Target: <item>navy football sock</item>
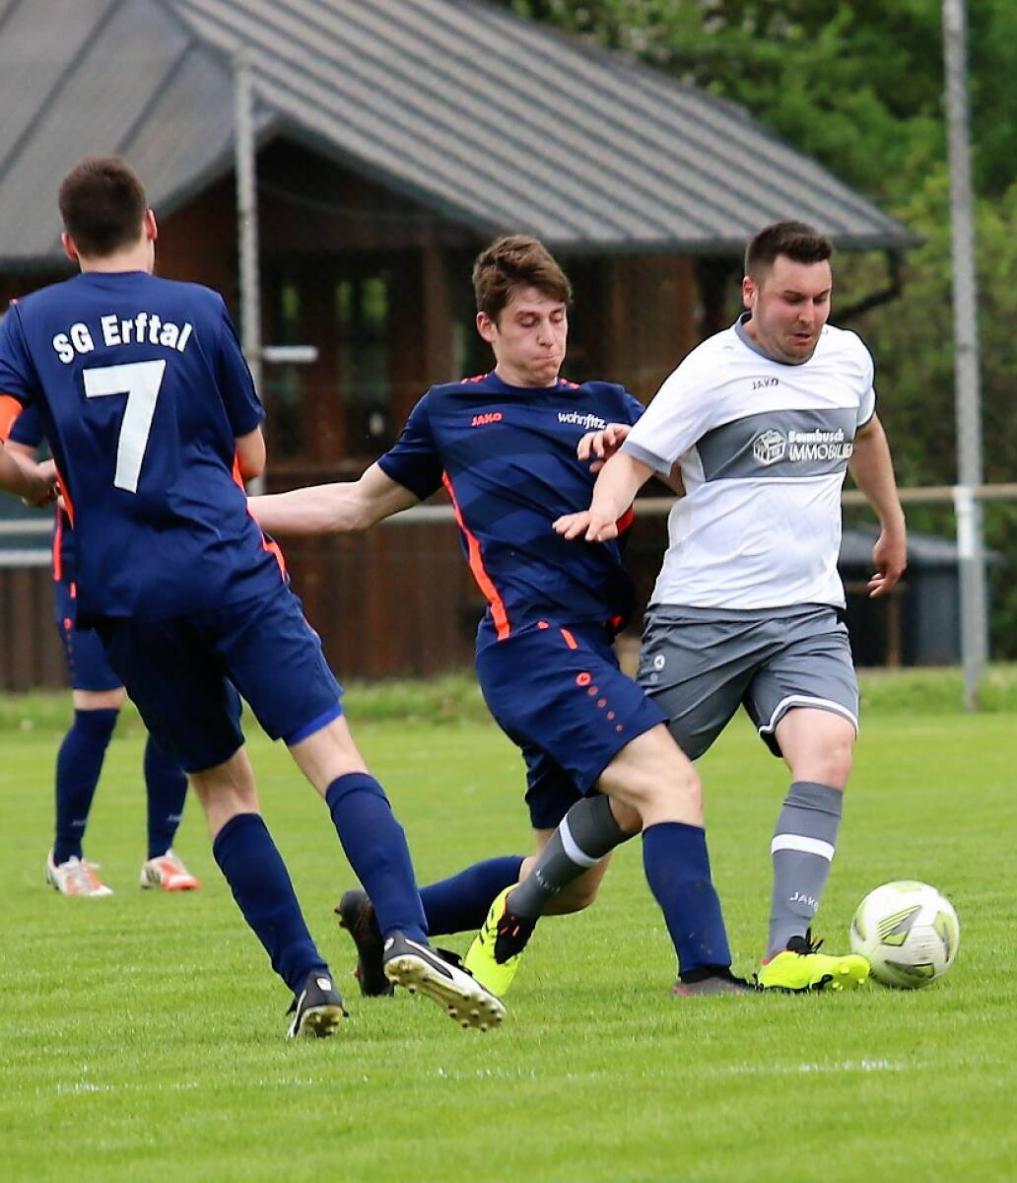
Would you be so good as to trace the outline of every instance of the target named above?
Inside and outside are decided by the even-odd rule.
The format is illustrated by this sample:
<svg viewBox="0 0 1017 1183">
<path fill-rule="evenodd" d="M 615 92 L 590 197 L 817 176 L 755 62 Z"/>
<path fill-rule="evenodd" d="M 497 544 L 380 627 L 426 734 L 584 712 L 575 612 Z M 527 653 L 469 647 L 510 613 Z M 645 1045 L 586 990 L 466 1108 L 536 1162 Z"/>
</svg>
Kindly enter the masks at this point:
<svg viewBox="0 0 1017 1183">
<path fill-rule="evenodd" d="M 53 857 L 57 866 L 74 856 L 82 857 L 82 842 L 103 762 L 119 713 L 117 709 L 98 709 L 94 710 L 75 710 L 74 720 L 60 747 L 56 763 L 56 824 Z"/>
<path fill-rule="evenodd" d="M 328 968 L 309 934 L 286 867 L 261 816 L 252 812 L 234 815 L 220 830 L 213 843 L 213 854 L 245 919 L 269 955 L 273 969 L 296 994 L 311 970 Z"/>
<path fill-rule="evenodd" d="M 355 772 L 337 778 L 327 789 L 325 798 L 347 859 L 370 898 L 383 936 L 397 930 L 413 939 L 426 942 L 426 922 L 403 829 L 395 817 L 382 788 L 371 774 Z"/>
<path fill-rule="evenodd" d="M 144 753 L 144 771 L 147 793 L 148 843 L 148 859 L 159 857 L 170 849 L 181 820 L 188 783 L 186 775 L 177 763 L 149 736 Z"/>
<path fill-rule="evenodd" d="M 522 856 L 505 856 L 476 863 L 455 875 L 420 889 L 420 896 L 426 917 L 427 931 L 433 935 L 476 930 L 483 924 L 492 901 L 504 888 L 516 883 L 523 860 Z"/>
<path fill-rule="evenodd" d="M 702 828 L 678 822 L 665 822 L 653 825 L 643 831 L 643 852 L 645 873 L 652 892 L 662 910 L 678 956 L 679 971 L 683 974 L 710 967 L 730 967 L 731 959 L 719 898 L 712 883 L 705 833 Z"/>
</svg>

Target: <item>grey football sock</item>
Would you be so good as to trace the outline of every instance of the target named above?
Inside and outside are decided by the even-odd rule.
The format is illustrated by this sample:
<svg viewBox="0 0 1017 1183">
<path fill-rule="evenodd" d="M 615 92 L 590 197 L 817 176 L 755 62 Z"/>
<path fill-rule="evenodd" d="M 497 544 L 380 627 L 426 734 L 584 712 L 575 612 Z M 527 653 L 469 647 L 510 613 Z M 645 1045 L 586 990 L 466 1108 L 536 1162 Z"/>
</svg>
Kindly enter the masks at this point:
<svg viewBox="0 0 1017 1183">
<path fill-rule="evenodd" d="M 520 885 L 511 892 L 508 901 L 509 910 L 519 918 L 536 920 L 544 911 L 550 899 L 622 842 L 633 836 L 620 828 L 611 811 L 609 797 L 597 794 L 582 799 L 572 806 L 536 860 L 534 867 Z"/>
<path fill-rule="evenodd" d="M 827 881 L 836 844 L 843 803 L 843 791 L 822 784 L 802 781 L 793 783 L 780 811 L 771 846 L 774 877 L 767 957 L 786 949 L 790 937 L 804 934 L 817 910 Z"/>
</svg>

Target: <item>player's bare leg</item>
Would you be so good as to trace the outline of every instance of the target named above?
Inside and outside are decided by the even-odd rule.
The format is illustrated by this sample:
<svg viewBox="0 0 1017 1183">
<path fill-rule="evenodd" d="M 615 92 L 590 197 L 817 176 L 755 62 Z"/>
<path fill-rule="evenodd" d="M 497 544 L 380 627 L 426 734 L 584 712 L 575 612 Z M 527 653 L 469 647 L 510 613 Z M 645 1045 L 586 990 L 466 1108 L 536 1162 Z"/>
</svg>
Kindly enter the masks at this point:
<svg viewBox="0 0 1017 1183">
<path fill-rule="evenodd" d="M 639 824 L 643 831 L 646 875 L 675 939 L 682 973 L 679 993 L 743 989 L 745 985 L 730 977 L 730 957 L 718 902 L 710 880 L 703 828 L 702 792 L 697 773 L 661 724 L 638 736 L 616 754 L 597 784 L 606 797 L 586 799 L 570 810 L 557 835 L 558 848 L 546 862 L 543 853 L 520 888 L 509 891 L 492 906 L 492 912 L 467 956 L 467 965 L 508 989 L 520 954 L 543 907 L 569 883 L 588 871 Z M 598 811 L 601 835 L 608 839 L 607 849 L 590 850 L 598 831 L 592 829 L 584 844 L 577 842 L 572 830 L 573 811 L 582 807 L 587 821 Z M 535 907 L 533 915 L 518 915 L 515 902 L 521 895 L 524 908 Z M 688 920 L 693 913 L 697 918 L 691 929 Z"/>
</svg>

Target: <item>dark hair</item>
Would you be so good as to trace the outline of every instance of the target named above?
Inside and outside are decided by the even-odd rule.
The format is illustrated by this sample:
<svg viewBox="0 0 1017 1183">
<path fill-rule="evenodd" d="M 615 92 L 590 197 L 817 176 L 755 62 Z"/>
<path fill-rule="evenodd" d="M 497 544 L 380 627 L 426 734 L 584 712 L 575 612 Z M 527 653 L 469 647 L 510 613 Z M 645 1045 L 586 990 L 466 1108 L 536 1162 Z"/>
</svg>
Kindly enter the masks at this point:
<svg viewBox="0 0 1017 1183">
<path fill-rule="evenodd" d="M 511 298 L 512 289 L 516 287 L 534 287 L 544 295 L 567 304 L 572 300 L 572 289 L 569 280 L 553 256 L 539 240 L 525 235 L 513 235 L 497 239 L 479 254 L 474 263 L 472 277 L 477 309 L 496 321 Z"/>
<path fill-rule="evenodd" d="M 82 159 L 64 178 L 59 191 L 59 206 L 65 229 L 79 252 L 85 256 L 104 257 L 132 244 L 139 238 L 148 203 L 143 185 L 133 170 L 121 158 L 90 156 Z"/>
<path fill-rule="evenodd" d="M 747 247 L 745 258 L 745 273 L 758 281 L 772 267 L 778 256 L 785 256 L 795 262 L 805 264 L 819 263 L 830 259 L 834 249 L 831 240 L 808 224 L 796 221 L 782 221 L 768 226 L 755 235 Z"/>
</svg>

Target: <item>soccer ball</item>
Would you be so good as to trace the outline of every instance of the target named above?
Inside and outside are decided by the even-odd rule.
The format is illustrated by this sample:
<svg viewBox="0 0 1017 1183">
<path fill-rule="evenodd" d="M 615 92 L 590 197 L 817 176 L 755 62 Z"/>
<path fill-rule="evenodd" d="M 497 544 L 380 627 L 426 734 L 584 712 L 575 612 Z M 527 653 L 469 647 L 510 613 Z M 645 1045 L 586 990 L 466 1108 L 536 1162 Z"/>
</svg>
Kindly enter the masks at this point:
<svg viewBox="0 0 1017 1183">
<path fill-rule="evenodd" d="M 945 974 L 955 959 L 959 941 L 959 922 L 953 906 L 935 887 L 916 881 L 898 881 L 885 884 L 873 890 L 860 903 L 851 922 L 850 943 L 853 952 L 863 956 L 870 962 L 872 977 L 886 985 L 903 988 L 921 988 Z"/>
</svg>

